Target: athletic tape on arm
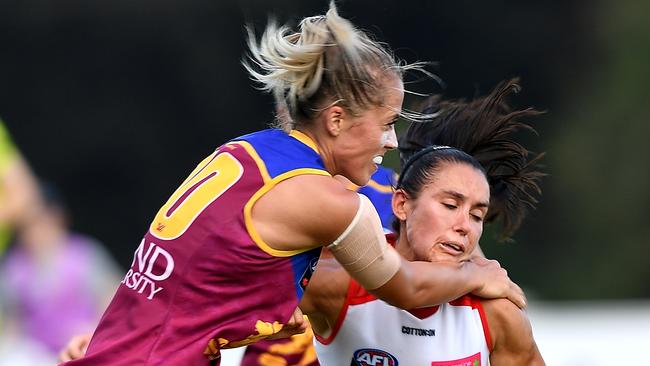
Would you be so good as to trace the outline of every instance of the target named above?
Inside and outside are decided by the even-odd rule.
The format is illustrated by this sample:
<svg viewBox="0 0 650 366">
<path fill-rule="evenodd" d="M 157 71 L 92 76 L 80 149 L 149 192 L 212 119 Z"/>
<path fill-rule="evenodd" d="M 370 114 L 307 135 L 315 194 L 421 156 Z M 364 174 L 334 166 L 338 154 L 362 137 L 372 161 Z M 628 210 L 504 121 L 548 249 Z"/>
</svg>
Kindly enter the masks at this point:
<svg viewBox="0 0 650 366">
<path fill-rule="evenodd" d="M 399 269 L 401 260 L 399 254 L 386 243 L 380 219 L 372 204 L 366 196 L 359 194 L 360 202 L 359 208 L 351 223 L 346 229 L 328 248 L 337 260 L 350 274 L 356 280 L 366 289 L 371 290 L 381 287 L 395 275 Z"/>
</svg>

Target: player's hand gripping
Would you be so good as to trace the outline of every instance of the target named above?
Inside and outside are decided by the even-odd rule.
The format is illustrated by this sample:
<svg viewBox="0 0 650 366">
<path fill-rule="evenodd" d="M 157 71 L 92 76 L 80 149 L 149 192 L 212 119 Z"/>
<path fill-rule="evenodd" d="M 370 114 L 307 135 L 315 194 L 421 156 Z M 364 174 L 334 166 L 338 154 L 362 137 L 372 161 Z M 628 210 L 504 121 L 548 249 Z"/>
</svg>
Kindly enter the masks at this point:
<svg viewBox="0 0 650 366">
<path fill-rule="evenodd" d="M 289 321 L 285 324 L 280 331 L 267 338 L 268 339 L 275 339 L 288 338 L 294 335 L 303 333 L 307 330 L 308 323 L 305 319 L 303 314 L 301 310 L 297 307 Z"/>
<path fill-rule="evenodd" d="M 526 298 L 522 289 L 509 278 L 506 270 L 501 267 L 498 261 L 485 259 L 480 257 L 475 257 L 470 261 L 475 264 L 480 276 L 483 280 L 483 285 L 478 289 L 472 292 L 474 295 L 485 298 L 506 298 L 522 309 L 526 307 Z"/>
<path fill-rule="evenodd" d="M 82 335 L 78 335 L 73 337 L 59 354 L 58 361 L 60 363 L 69 361 L 81 358 L 84 356 L 91 338 L 91 334 L 84 334 Z"/>
</svg>

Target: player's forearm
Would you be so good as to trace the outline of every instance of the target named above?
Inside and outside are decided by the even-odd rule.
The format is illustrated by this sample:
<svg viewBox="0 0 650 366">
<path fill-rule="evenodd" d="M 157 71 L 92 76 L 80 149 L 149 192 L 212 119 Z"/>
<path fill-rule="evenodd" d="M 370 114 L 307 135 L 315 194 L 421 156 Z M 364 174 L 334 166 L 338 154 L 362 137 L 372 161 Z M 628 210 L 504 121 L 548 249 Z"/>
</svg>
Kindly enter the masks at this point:
<svg viewBox="0 0 650 366">
<path fill-rule="evenodd" d="M 409 262 L 403 259 L 400 269 L 390 281 L 383 286 L 373 291 L 376 296 L 398 307 L 407 309 L 442 304 L 478 289 L 482 284 L 479 277 L 473 267 L 473 263 L 449 263 Z"/>
</svg>

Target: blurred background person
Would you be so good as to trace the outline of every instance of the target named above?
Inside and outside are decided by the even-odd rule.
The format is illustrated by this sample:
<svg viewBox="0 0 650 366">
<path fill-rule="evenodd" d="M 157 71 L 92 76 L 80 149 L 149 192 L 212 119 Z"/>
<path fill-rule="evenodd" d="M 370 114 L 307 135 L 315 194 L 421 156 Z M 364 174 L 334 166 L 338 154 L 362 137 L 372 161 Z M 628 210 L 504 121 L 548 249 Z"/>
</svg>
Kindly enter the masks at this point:
<svg viewBox="0 0 650 366">
<path fill-rule="evenodd" d="M 30 208 L 34 206 L 37 201 L 37 191 L 34 177 L 30 169 L 12 140 L 2 120 L 0 120 L 0 258 L 8 246 L 12 233 L 12 229 L 20 225 L 24 220 Z"/>
<path fill-rule="evenodd" d="M 25 224 L 26 219 L 39 202 L 36 181 L 30 168 L 12 139 L 3 121 L 0 119 L 0 269 L 2 265 L 3 256 L 9 245 L 16 230 Z M 41 365 L 51 364 L 51 357 L 44 356 L 40 346 L 24 338 L 16 337 L 15 332 L 11 330 L 13 321 L 11 315 L 5 314 L 5 303 L 9 298 L 1 291 L 6 279 L 0 272 L 0 366 Z"/>
<path fill-rule="evenodd" d="M 0 356 L 0 360 L 21 357 L 36 354 L 50 359 L 50 364 L 54 363 L 54 356 L 72 335 L 92 330 L 110 300 L 110 296 L 119 283 L 121 271 L 99 242 L 90 237 L 69 231 L 68 218 L 63 200 L 58 191 L 51 185 L 42 183 L 40 191 L 40 202 L 30 207 L 22 225 L 16 227 L 16 241 L 6 254 L 0 266 L 0 296 L 5 319 L 3 335 L 4 342 L 30 342 L 35 348 L 26 355 L 24 350 L 13 350 L 13 356 Z M 16 360 L 11 366 L 18 366 Z"/>
</svg>

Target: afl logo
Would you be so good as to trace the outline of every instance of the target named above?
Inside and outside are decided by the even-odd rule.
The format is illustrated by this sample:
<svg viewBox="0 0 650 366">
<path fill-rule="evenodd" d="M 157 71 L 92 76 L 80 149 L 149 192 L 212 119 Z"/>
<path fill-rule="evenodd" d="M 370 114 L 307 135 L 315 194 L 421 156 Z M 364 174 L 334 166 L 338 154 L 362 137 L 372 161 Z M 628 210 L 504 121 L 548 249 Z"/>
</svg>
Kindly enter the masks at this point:
<svg viewBox="0 0 650 366">
<path fill-rule="evenodd" d="M 353 358 L 350 366 L 398 366 L 398 360 L 392 355 L 388 352 L 376 349 L 371 349 L 367 348 L 365 349 L 360 349 L 354 352 Z"/>
</svg>

